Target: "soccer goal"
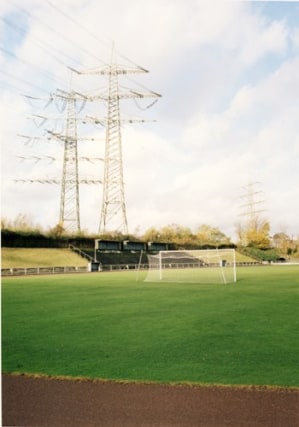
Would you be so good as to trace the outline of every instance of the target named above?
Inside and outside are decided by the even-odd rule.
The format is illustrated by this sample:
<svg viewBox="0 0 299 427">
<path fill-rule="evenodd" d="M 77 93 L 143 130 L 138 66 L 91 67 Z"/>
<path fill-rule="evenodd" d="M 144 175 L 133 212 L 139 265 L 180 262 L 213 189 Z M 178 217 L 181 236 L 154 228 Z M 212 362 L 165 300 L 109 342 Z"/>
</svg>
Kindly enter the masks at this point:
<svg viewBox="0 0 299 427">
<path fill-rule="evenodd" d="M 236 258 L 234 249 L 209 249 L 205 250 L 189 250 L 161 251 L 155 255 L 148 254 L 148 271 L 144 281 L 158 282 L 156 281 L 171 282 L 215 283 L 223 283 L 223 284 L 236 282 Z"/>
</svg>

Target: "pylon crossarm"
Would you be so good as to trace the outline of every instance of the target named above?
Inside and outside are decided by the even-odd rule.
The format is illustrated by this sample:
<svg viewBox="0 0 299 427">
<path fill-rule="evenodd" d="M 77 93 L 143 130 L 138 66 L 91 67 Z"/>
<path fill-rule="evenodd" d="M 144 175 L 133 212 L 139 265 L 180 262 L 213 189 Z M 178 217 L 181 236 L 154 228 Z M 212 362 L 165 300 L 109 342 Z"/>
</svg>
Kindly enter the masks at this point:
<svg viewBox="0 0 299 427">
<path fill-rule="evenodd" d="M 55 184 L 59 185 L 63 182 L 62 181 L 55 178 L 48 178 L 42 179 L 37 178 L 33 179 L 15 179 L 14 182 L 21 183 L 27 183 L 34 184 L 32 183 L 47 184 Z M 79 185 L 80 184 L 102 184 L 102 180 L 96 179 L 85 179 L 83 178 L 78 180 Z M 64 181 L 66 182 L 64 183 L 71 184 L 76 184 L 77 181 L 74 179 L 69 179 Z"/>
<path fill-rule="evenodd" d="M 108 75 L 112 73 L 119 75 L 132 74 L 142 73 L 146 73 L 150 72 L 146 69 L 139 66 L 134 67 L 130 67 L 118 65 L 114 64 L 113 66 L 109 65 L 106 65 L 102 67 L 83 71 L 81 71 L 71 67 L 69 67 L 69 69 L 79 75 Z"/>
</svg>

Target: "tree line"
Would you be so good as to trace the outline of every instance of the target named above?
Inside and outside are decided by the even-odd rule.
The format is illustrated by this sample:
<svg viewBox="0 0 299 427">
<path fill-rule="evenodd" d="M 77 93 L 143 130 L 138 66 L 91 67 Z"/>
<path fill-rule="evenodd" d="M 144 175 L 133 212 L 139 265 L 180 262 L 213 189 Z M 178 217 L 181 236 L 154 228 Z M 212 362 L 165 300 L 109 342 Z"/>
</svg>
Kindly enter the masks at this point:
<svg viewBox="0 0 299 427">
<path fill-rule="evenodd" d="M 231 238 L 224 233 L 219 228 L 206 224 L 202 224 L 194 231 L 189 228 L 175 224 L 167 225 L 159 228 L 151 227 L 141 234 L 137 232 L 132 234 L 125 235 L 117 231 L 108 232 L 104 234 L 91 234 L 85 231 L 75 234 L 67 234 L 60 225 L 44 230 L 40 227 L 33 224 L 31 220 L 25 215 L 18 215 L 15 219 L 11 221 L 2 218 L 2 246 L 19 247 L 66 247 L 70 244 L 79 247 L 83 247 L 90 248 L 94 247 L 94 240 L 99 238 L 107 240 L 117 240 L 121 241 L 125 240 L 151 242 L 158 242 L 171 243 L 174 248 L 196 249 L 205 248 L 223 248 L 227 247 L 250 248 L 254 248 L 263 251 L 271 249 L 289 256 L 299 256 L 299 236 L 295 237 L 290 237 L 283 231 L 276 233 L 270 238 L 270 224 L 266 221 L 252 223 L 242 227 L 239 224 L 236 228 L 238 239 L 236 243 L 232 242 Z"/>
</svg>

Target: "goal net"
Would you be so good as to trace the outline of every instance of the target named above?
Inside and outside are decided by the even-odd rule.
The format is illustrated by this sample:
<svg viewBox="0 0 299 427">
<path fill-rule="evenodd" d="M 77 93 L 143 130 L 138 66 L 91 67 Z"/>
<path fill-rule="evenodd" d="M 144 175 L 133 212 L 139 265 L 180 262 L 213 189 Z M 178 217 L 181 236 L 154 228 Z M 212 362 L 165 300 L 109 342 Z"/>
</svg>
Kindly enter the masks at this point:
<svg viewBox="0 0 299 427">
<path fill-rule="evenodd" d="M 209 249 L 207 250 L 191 250 L 161 251 L 155 255 L 148 254 L 148 268 L 145 281 L 158 282 L 156 281 L 171 282 L 215 283 L 229 283 L 236 282 L 236 272 L 235 249 Z"/>
</svg>

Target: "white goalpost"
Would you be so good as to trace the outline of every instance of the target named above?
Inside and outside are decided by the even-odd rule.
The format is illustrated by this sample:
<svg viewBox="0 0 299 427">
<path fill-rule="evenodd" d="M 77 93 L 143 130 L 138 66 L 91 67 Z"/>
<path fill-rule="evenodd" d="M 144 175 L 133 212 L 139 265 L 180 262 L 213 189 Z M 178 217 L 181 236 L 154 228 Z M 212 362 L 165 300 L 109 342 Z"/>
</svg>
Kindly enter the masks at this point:
<svg viewBox="0 0 299 427">
<path fill-rule="evenodd" d="M 189 250 L 161 251 L 155 255 L 148 254 L 148 268 L 145 281 L 158 282 L 158 281 L 169 282 L 213 283 L 223 283 L 221 284 L 234 283 L 237 281 L 236 268 L 236 258 L 234 249 L 208 249 L 204 250 Z"/>
</svg>

